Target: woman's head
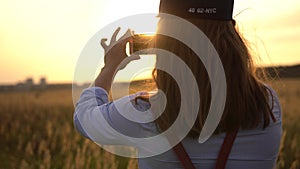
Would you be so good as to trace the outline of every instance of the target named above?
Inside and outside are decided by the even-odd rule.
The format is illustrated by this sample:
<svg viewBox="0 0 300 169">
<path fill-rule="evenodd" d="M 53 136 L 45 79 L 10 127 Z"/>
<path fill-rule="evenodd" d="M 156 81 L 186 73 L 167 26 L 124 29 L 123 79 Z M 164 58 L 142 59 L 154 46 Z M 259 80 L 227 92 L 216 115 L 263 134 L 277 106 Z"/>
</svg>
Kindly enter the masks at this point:
<svg viewBox="0 0 300 169">
<path fill-rule="evenodd" d="M 227 96 L 225 108 L 223 115 L 216 132 L 228 131 L 240 128 L 252 128 L 258 126 L 263 116 L 265 126 L 269 125 L 269 116 L 272 114 L 268 104 L 268 93 L 266 88 L 256 77 L 252 57 L 243 39 L 237 31 L 234 20 L 221 20 L 201 18 L 187 18 L 185 19 L 198 27 L 207 37 L 211 42 L 218 53 L 224 69 L 227 83 Z M 205 67 L 199 58 L 188 46 L 177 40 L 167 36 L 159 35 L 159 31 L 166 30 L 176 34 L 180 34 L 182 29 L 187 25 L 176 25 L 177 22 L 173 19 L 160 15 L 160 19 L 158 24 L 157 37 L 155 47 L 172 52 L 185 62 L 189 67 L 197 80 L 199 92 L 201 100 L 199 108 L 198 118 L 195 123 L 190 133 L 191 136 L 198 136 L 204 124 L 210 107 L 211 97 L 211 84 L 206 69 L 216 63 L 209 62 L 211 53 L 210 49 L 203 47 L 202 41 L 191 31 L 185 34 L 193 43 L 193 44 L 206 51 L 206 56 L 207 61 Z M 182 99 L 180 95 L 179 84 L 176 83 L 172 76 L 165 72 L 160 70 L 155 70 L 153 74 L 158 88 L 166 93 L 167 100 L 167 104 L 164 112 L 161 117 L 156 120 L 157 124 L 161 130 L 166 130 L 174 121 L 177 117 Z M 162 65 L 167 64 L 172 65 L 172 60 L 161 59 L 157 59 L 157 63 Z M 184 72 L 182 72 L 182 78 L 184 78 Z M 162 56 L 157 58 L 164 58 Z"/>
</svg>

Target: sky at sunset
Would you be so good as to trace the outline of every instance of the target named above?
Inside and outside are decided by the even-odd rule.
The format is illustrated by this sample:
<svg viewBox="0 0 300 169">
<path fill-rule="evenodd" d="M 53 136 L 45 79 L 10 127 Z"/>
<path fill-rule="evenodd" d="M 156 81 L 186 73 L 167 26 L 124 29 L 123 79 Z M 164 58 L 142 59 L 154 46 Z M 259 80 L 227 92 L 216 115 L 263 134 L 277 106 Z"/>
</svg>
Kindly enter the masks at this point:
<svg viewBox="0 0 300 169">
<path fill-rule="evenodd" d="M 25 0 L 0 0 L 0 84 L 17 83 L 29 77 L 33 78 L 36 83 L 40 77 L 46 77 L 49 83 L 64 82 L 72 82 L 74 71 L 77 59 L 88 40 L 97 32 L 102 28 L 108 24 L 126 16 L 143 13 L 157 13 L 159 0 L 109 0 L 105 1 L 101 0 Z M 261 65 L 291 65 L 300 63 L 300 0 L 235 0 L 235 6 L 234 15 L 240 30 L 248 41 L 255 53 L 261 56 Z M 152 64 L 154 63 L 146 59 L 147 63 Z"/>
</svg>

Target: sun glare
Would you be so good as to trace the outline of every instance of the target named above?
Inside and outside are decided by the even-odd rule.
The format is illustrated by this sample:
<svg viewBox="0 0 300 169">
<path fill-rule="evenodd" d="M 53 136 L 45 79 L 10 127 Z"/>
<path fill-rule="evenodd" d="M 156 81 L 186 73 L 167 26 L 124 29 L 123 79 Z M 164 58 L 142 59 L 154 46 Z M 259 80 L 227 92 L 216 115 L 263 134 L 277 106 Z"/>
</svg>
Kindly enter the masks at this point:
<svg viewBox="0 0 300 169">
<path fill-rule="evenodd" d="M 45 75 L 51 81 L 72 81 L 76 61 L 82 50 L 89 39 L 97 32 L 107 25 L 125 17 L 145 13 L 158 13 L 159 0 L 134 0 L 122 1 L 118 0 L 102 1 L 62 1 L 58 0 L 48 1 L 31 0 L 30 2 L 26 1 L 0 1 L 0 55 L 1 63 L 6 66 L 0 66 L 0 83 L 15 83 L 30 76 L 35 79 Z M 256 39 L 252 42 L 258 44 L 258 53 L 260 54 L 265 65 L 278 65 L 295 64 L 300 62 L 300 25 L 297 19 L 300 17 L 300 0 L 291 0 L 283 6 L 281 0 L 267 0 L 263 1 L 253 0 L 247 1 L 236 1 L 235 4 L 234 16 L 244 35 L 250 39 Z M 143 32 L 137 28 L 135 33 L 141 33 L 156 32 L 156 27 L 157 17 L 151 21 L 147 21 L 141 20 L 141 24 L 148 27 L 150 31 Z"/>
</svg>

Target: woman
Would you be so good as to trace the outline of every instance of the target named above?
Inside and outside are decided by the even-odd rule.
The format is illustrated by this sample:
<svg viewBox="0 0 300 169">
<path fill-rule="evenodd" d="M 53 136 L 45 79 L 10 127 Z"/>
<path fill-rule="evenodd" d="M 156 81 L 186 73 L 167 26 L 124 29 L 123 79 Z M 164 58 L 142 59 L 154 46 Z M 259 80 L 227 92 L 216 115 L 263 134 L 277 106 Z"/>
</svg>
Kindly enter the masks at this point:
<svg viewBox="0 0 300 169">
<path fill-rule="evenodd" d="M 216 0 L 200 0 L 196 1 L 192 0 L 185 1 L 175 0 L 161 0 L 158 28 L 158 33 L 166 29 L 174 33 L 180 33 L 185 25 L 176 25 L 177 22 L 162 14 L 166 13 L 183 18 L 195 25 L 208 37 L 219 55 L 226 76 L 227 96 L 222 117 L 213 135 L 203 144 L 199 144 L 198 138 L 204 126 L 210 108 L 212 96 L 211 91 L 212 85 L 207 70 L 208 66 L 203 64 L 201 60 L 193 50 L 174 38 L 157 34 L 155 47 L 171 52 L 180 58 L 190 69 L 196 80 L 201 100 L 196 119 L 189 132 L 183 140 L 179 140 L 182 145 L 162 153 L 139 159 L 139 168 L 199 168 L 203 169 L 220 168 L 257 168 L 270 169 L 275 167 L 281 136 L 281 108 L 275 92 L 257 77 L 250 53 L 245 42 L 239 33 L 232 18 L 233 0 L 220 1 Z M 112 37 L 111 46 L 107 46 L 104 39 L 101 44 L 105 50 L 105 65 L 95 81 L 95 87 L 84 90 L 76 107 L 74 118 L 76 128 L 85 136 L 98 143 L 111 145 L 116 144 L 135 146 L 139 144 L 131 140 L 120 140 L 118 136 L 103 126 L 104 120 L 117 131 L 127 136 L 134 137 L 152 137 L 169 129 L 175 121 L 180 110 L 180 102 L 185 99 L 180 92 L 180 86 L 171 75 L 160 69 L 153 70 L 153 77 L 159 90 L 164 92 L 167 101 L 163 113 L 152 122 L 138 123 L 123 117 L 127 110 L 126 106 L 133 101 L 136 108 L 143 111 L 148 110 L 151 105 L 149 100 L 156 96 L 148 96 L 144 94 L 138 94 L 130 96 L 131 100 L 125 100 L 120 99 L 124 107 L 120 109 L 115 106 L 116 102 L 109 102 L 107 93 L 109 92 L 114 74 L 117 70 L 138 57 L 134 56 L 127 57 L 125 49 L 128 38 L 122 38 L 116 42 L 116 38 L 119 28 Z M 157 65 L 172 64 L 173 61 L 157 53 Z M 197 44 L 199 37 L 191 32 L 186 35 L 200 47 L 202 43 Z M 207 57 L 209 61 L 210 54 L 208 49 Z M 184 78 L 186 74 L 182 73 L 180 78 Z M 225 144 L 230 141 L 233 145 Z M 225 158 L 223 154 L 228 154 Z M 158 113 L 149 111 L 154 114 Z"/>
</svg>

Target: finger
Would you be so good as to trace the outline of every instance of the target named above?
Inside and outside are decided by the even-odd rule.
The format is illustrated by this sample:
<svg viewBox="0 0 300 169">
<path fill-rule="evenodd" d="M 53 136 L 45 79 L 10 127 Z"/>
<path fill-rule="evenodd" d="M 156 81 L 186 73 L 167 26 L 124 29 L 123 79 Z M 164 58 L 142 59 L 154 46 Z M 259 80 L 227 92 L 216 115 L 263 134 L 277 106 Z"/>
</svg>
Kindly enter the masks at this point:
<svg viewBox="0 0 300 169">
<path fill-rule="evenodd" d="M 121 28 L 119 27 L 118 27 L 112 36 L 110 44 L 114 43 L 115 41 L 116 43 L 116 38 Z"/>
<path fill-rule="evenodd" d="M 124 35 L 119 39 L 122 40 L 123 40 L 132 36 L 133 36 L 133 31 L 130 29 L 128 29 Z"/>
<path fill-rule="evenodd" d="M 101 39 L 101 45 L 104 49 L 108 49 L 106 48 L 108 47 L 106 43 L 107 39 L 106 38 L 102 38 L 104 39 Z"/>
</svg>

